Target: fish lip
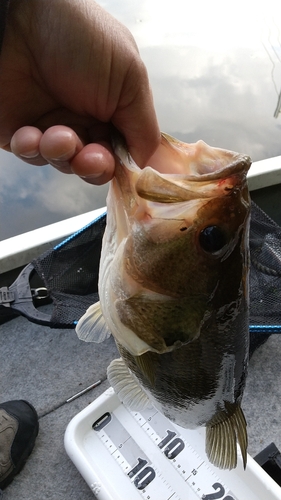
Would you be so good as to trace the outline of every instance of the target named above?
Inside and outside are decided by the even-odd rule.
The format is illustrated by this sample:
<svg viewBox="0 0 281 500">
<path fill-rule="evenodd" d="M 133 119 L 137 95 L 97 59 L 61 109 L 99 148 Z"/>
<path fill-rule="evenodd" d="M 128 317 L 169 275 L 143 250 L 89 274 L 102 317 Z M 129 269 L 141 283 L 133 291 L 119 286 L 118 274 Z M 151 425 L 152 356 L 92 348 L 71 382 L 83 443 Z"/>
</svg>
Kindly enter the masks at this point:
<svg viewBox="0 0 281 500">
<path fill-rule="evenodd" d="M 162 174 L 151 167 L 145 167 L 141 172 L 136 182 L 135 187 L 136 193 L 141 199 L 158 203 L 170 204 L 173 203 L 184 203 L 191 200 L 184 192 L 190 192 L 193 186 L 195 192 L 198 186 L 208 182 L 213 183 L 218 180 L 212 191 L 203 193 L 199 191 L 197 193 L 197 199 L 207 199 L 215 197 L 229 196 L 234 193 L 243 189 L 247 182 L 246 173 L 243 164 L 238 172 L 236 164 L 223 169 L 223 178 L 222 175 L 222 169 L 216 173 L 219 175 L 209 174 L 198 176 L 175 174 Z M 175 189 L 181 190 L 181 194 L 173 197 L 171 194 L 164 196 L 160 194 L 157 199 L 156 191 L 152 188 L 156 185 L 157 176 L 162 179 L 165 179 L 170 186 Z M 150 190 L 143 189 L 142 183 L 146 175 L 149 171 L 153 172 L 155 177 L 155 183 L 152 183 L 152 187 Z"/>
<path fill-rule="evenodd" d="M 199 183 L 220 180 L 220 184 L 229 178 L 233 179 L 231 190 L 235 187 L 240 188 L 246 181 L 247 174 L 252 162 L 250 156 L 211 146 L 200 140 L 195 143 L 186 144 L 186 149 L 180 147 L 181 144 L 185 144 L 164 133 L 161 133 L 162 141 L 158 149 L 165 144 L 169 147 L 166 154 L 171 156 L 171 163 L 173 163 L 173 155 L 177 155 L 179 160 L 186 164 L 186 172 L 171 172 L 167 173 L 159 171 L 150 164 L 148 159 L 147 165 L 141 169 L 135 162 L 130 154 L 124 138 L 118 131 L 114 130 L 111 136 L 111 141 L 115 156 L 126 170 L 137 173 L 139 179 L 146 175 L 149 170 L 161 178 L 174 183 L 181 182 L 186 182 Z M 190 172 L 193 164 L 196 164 L 198 169 L 195 173 Z M 213 169 L 216 161 L 221 164 L 220 168 Z M 208 167 L 206 157 L 211 156 L 210 164 Z M 213 168 L 212 172 L 207 170 Z M 187 151 L 189 147 L 191 152 Z M 202 159 L 199 155 L 202 154 Z"/>
</svg>

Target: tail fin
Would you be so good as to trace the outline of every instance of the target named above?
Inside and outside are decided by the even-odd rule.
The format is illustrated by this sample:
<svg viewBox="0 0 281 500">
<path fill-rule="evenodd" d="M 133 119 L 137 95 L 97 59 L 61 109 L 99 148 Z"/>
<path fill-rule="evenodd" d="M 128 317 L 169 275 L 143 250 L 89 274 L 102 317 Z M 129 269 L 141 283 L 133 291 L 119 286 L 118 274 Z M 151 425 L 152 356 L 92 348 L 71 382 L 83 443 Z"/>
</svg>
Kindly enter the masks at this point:
<svg viewBox="0 0 281 500">
<path fill-rule="evenodd" d="M 247 424 L 242 410 L 239 404 L 235 403 L 235 405 L 229 405 L 229 412 L 222 412 L 218 415 L 211 422 L 207 424 L 206 431 L 206 453 L 211 463 L 222 469 L 234 469 L 237 465 L 237 442 L 238 440 L 242 455 L 244 469 L 246 468 L 247 458 L 247 448 L 248 444 L 247 431 Z"/>
</svg>

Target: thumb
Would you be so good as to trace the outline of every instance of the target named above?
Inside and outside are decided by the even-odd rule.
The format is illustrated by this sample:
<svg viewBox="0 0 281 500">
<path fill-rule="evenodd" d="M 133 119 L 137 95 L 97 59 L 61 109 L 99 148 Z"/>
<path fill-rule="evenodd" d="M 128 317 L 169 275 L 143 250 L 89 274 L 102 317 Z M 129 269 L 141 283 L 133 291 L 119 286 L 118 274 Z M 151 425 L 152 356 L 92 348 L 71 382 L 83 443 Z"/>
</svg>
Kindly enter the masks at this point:
<svg viewBox="0 0 281 500">
<path fill-rule="evenodd" d="M 129 152 L 136 163 L 140 168 L 144 168 L 152 155 L 156 150 L 160 143 L 161 135 L 154 106 L 151 88 L 147 85 L 142 87 L 131 103 L 121 109 L 118 109 L 112 121 L 114 125 L 122 134 L 125 138 Z"/>
</svg>

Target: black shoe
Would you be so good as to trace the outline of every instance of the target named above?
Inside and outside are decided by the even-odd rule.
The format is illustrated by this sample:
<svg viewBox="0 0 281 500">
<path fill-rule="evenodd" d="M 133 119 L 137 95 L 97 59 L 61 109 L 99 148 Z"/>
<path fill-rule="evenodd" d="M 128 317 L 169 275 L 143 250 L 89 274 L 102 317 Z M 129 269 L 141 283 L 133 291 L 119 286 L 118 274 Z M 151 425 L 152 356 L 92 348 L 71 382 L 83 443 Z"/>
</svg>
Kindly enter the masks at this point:
<svg viewBox="0 0 281 500">
<path fill-rule="evenodd" d="M 13 479 L 17 473 L 21 470 L 24 465 L 34 446 L 35 440 L 39 430 L 38 417 L 36 411 L 31 404 L 23 400 L 18 400 L 14 401 L 10 401 L 0 404 L 0 488 L 4 489 Z"/>
</svg>

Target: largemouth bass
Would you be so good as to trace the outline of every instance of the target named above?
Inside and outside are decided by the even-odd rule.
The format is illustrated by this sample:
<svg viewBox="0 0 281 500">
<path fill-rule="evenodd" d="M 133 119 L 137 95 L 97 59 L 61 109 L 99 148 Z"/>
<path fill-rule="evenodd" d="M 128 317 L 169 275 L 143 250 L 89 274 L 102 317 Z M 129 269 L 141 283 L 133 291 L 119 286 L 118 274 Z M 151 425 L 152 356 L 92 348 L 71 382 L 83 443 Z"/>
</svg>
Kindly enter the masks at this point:
<svg viewBox="0 0 281 500">
<path fill-rule="evenodd" d="M 206 427 L 206 452 L 210 462 L 221 468 L 234 468 L 237 463 L 237 440 L 240 446 L 245 468 L 247 453 L 247 437 L 246 424 L 241 405 L 247 370 L 248 356 L 248 230 L 250 204 L 246 178 L 251 162 L 249 157 L 209 146 L 202 141 L 192 144 L 186 144 L 162 133 L 162 143 L 149 163 L 157 169 L 148 166 L 142 170 L 136 165 L 122 142 L 118 140 L 115 146 L 116 174 L 110 185 L 107 201 L 107 224 L 103 241 L 99 277 L 99 292 L 100 302 L 90 307 L 77 326 L 78 337 L 87 341 L 101 342 L 112 333 L 122 358 L 112 361 L 108 369 L 108 379 L 121 400 L 131 409 L 138 410 L 152 404 L 170 420 L 185 428 Z"/>
</svg>

